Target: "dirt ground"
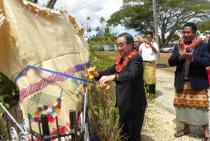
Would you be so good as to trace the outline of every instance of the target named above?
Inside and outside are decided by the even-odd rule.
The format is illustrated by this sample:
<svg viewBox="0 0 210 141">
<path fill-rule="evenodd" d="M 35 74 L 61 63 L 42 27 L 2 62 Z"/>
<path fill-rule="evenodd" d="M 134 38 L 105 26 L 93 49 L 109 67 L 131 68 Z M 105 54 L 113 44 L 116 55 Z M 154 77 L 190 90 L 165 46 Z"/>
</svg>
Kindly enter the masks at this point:
<svg viewBox="0 0 210 141">
<path fill-rule="evenodd" d="M 152 101 L 150 103 L 149 101 L 148 107 L 146 111 L 145 119 L 143 128 L 142 133 L 142 140 L 145 141 L 201 141 L 203 140 L 202 137 L 201 131 L 199 131 L 198 127 L 192 127 L 192 133 L 188 135 L 179 138 L 175 138 L 174 135 L 174 133 L 179 130 L 182 129 L 182 125 L 180 123 L 176 123 L 175 119 L 175 115 L 169 112 L 165 109 L 161 108 Z"/>
</svg>

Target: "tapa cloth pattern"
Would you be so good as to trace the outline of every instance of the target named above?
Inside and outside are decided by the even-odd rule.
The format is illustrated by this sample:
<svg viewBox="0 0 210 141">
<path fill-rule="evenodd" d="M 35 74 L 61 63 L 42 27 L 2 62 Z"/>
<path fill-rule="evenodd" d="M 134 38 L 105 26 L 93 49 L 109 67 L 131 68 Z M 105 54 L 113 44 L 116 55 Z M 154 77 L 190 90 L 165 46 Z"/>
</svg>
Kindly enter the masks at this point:
<svg viewBox="0 0 210 141">
<path fill-rule="evenodd" d="M 177 91 L 175 94 L 174 101 L 174 105 L 177 106 L 185 106 L 189 107 L 204 108 L 208 108 L 209 103 L 208 100 L 207 90 L 206 89 L 194 90 L 192 89 L 190 84 L 189 82 L 185 82 L 184 85 L 183 90 Z"/>
<path fill-rule="evenodd" d="M 50 9 L 37 7 L 36 5 L 25 0 L 0 0 L 0 8 L 3 14 L 6 18 L 5 22 L 1 22 L 0 29 L 0 70 L 12 80 L 14 81 L 16 77 L 27 64 L 58 72 L 66 73 L 75 77 L 81 78 L 85 78 L 85 70 L 75 71 L 74 66 L 86 64 L 89 60 L 89 49 L 87 44 L 83 37 L 83 28 L 74 17 L 70 16 L 64 11 L 54 11 Z M 38 108 L 48 105 L 51 105 L 57 98 L 61 98 L 61 106 L 60 113 L 58 115 L 59 125 L 68 127 L 69 123 L 68 114 L 69 110 L 77 110 L 81 105 L 82 97 L 78 96 L 78 94 L 83 92 L 82 87 L 82 83 L 78 81 L 70 79 L 66 79 L 52 75 L 51 73 L 29 68 L 16 82 L 19 88 L 21 97 L 20 106 L 25 120 L 29 119 L 27 113 L 32 113 L 36 112 Z M 39 129 L 33 122 L 32 128 Z M 54 124 L 50 124 L 50 128 L 56 128 Z"/>
</svg>

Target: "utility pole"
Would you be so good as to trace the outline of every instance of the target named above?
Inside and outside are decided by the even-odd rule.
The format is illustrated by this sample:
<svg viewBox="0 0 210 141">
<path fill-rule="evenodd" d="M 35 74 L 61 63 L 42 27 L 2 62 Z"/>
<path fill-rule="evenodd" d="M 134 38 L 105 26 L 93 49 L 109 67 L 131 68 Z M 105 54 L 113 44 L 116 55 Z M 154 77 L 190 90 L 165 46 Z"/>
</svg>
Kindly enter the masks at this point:
<svg viewBox="0 0 210 141">
<path fill-rule="evenodd" d="M 158 31 L 157 17 L 156 3 L 156 0 L 153 0 L 153 14 L 154 22 L 155 36 L 155 40 L 158 45 L 159 45 Z"/>
<path fill-rule="evenodd" d="M 153 0 L 153 14 L 154 22 L 155 36 L 155 40 L 159 47 L 160 48 L 159 42 L 158 31 L 157 17 L 156 3 L 156 0 Z M 158 53 L 157 58 L 159 61 L 160 59 L 160 53 Z"/>
</svg>

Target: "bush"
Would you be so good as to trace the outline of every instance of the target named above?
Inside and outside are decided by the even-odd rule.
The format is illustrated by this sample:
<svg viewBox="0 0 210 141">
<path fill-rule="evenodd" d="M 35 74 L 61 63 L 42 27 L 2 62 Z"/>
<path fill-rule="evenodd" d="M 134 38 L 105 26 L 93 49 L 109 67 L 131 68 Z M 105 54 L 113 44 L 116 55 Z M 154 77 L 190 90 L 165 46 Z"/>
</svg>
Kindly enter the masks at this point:
<svg viewBox="0 0 210 141">
<path fill-rule="evenodd" d="M 110 84 L 110 88 L 107 90 L 105 90 L 93 88 L 93 90 L 90 96 L 89 103 L 90 101 L 89 108 L 90 126 L 91 126 L 92 132 L 99 140 L 106 141 L 118 141 L 120 140 L 119 135 L 118 121 L 119 117 L 117 110 L 115 107 L 115 103 L 114 84 Z"/>
<path fill-rule="evenodd" d="M 100 89 L 93 87 L 92 90 L 91 94 L 88 96 L 90 97 L 89 102 L 89 116 L 90 124 L 92 131 L 92 132 L 99 140 L 106 141 L 118 141 L 120 140 L 119 135 L 119 130 L 118 123 L 119 115 L 117 110 L 115 107 L 116 100 L 115 95 L 115 86 L 114 82 L 110 82 L 112 83 L 109 83 L 110 88 L 108 90 Z M 94 52 L 96 51 L 91 49 L 91 54 L 92 66 L 96 66 L 97 70 L 102 70 L 110 66 L 114 63 L 112 59 L 102 57 Z"/>
</svg>

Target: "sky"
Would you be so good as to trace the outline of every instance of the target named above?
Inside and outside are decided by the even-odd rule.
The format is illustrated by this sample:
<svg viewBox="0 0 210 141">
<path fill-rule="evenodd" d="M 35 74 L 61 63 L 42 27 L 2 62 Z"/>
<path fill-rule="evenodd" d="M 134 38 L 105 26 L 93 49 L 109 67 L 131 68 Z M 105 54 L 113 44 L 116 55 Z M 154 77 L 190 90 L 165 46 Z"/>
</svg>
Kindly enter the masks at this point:
<svg viewBox="0 0 210 141">
<path fill-rule="evenodd" d="M 88 22 L 88 26 L 95 29 L 97 27 L 102 27 L 101 23 L 99 21 L 100 17 L 102 17 L 107 21 L 113 13 L 119 10 L 123 3 L 122 4 L 122 0 L 58 0 L 56 3 L 54 8 L 56 9 L 60 9 L 61 7 L 67 10 L 72 16 L 76 17 L 79 22 L 84 26 L 84 27 L 86 31 L 87 25 L 87 17 L 90 17 L 90 20 Z M 120 26 L 114 27 L 112 28 L 112 32 L 118 34 L 125 32 L 125 28 L 124 27 L 119 25 Z M 39 0 L 39 4 L 41 4 L 42 5 L 47 3 L 49 1 L 47 0 Z M 126 31 L 133 35 L 135 34 L 134 31 L 130 30 L 126 30 Z M 96 34 L 94 31 L 90 33 L 89 36 Z"/>
</svg>

